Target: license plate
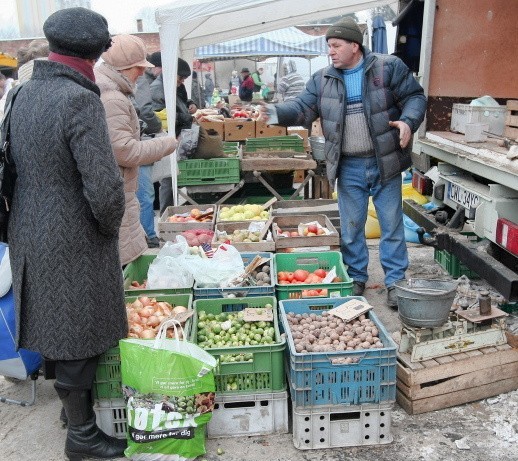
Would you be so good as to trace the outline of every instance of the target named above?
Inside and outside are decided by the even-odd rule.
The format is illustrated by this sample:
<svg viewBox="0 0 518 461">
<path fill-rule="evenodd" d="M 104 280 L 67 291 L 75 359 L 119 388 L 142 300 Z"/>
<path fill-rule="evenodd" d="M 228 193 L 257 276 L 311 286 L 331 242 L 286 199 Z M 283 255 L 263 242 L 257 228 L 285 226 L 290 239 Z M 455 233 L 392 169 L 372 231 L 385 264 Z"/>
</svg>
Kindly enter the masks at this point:
<svg viewBox="0 0 518 461">
<path fill-rule="evenodd" d="M 453 183 L 449 183 L 448 192 L 448 198 L 453 201 L 467 209 L 473 209 L 477 207 L 480 203 L 480 199 L 478 195 L 470 191 L 469 191 L 458 185 Z"/>
</svg>

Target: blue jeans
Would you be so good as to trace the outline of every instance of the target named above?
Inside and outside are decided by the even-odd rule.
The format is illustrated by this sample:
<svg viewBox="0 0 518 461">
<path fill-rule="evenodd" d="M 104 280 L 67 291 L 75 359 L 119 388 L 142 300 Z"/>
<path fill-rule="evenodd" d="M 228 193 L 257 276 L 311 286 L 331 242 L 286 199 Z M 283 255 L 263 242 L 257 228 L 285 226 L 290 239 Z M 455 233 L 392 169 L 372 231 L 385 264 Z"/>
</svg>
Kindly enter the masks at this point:
<svg viewBox="0 0 518 461">
<path fill-rule="evenodd" d="M 405 272 L 408 266 L 408 256 L 405 238 L 402 207 L 401 174 L 381 185 L 376 158 L 342 157 L 337 182 L 338 200 L 341 228 L 341 249 L 344 263 L 348 266 L 348 275 L 356 281 L 366 282 L 368 278 L 368 266 L 369 256 L 365 234 L 365 226 L 367 218 L 369 196 L 373 196 L 373 201 L 381 229 L 381 235 L 379 247 L 380 262 L 385 274 L 385 286 L 390 287 L 397 281 L 405 278 Z"/>
<path fill-rule="evenodd" d="M 154 216 L 155 218 L 153 204 L 154 204 L 155 192 L 152 180 L 152 165 L 143 165 L 139 167 L 138 184 L 136 195 L 140 204 L 140 221 L 148 238 L 153 238 L 157 236 L 155 229 Z"/>
</svg>

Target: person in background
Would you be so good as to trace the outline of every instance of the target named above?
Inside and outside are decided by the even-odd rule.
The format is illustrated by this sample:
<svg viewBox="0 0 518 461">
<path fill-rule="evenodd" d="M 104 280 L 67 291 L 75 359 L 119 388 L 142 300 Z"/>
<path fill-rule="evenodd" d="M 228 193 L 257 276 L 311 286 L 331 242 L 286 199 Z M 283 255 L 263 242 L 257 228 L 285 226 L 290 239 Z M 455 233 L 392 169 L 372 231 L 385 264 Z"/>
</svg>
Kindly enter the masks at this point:
<svg viewBox="0 0 518 461">
<path fill-rule="evenodd" d="M 145 45 L 139 37 L 123 34 L 114 36 L 112 47 L 101 56 L 104 62 L 95 69 L 96 80 L 101 90 L 101 100 L 105 108 L 110 138 L 114 154 L 124 180 L 126 207 L 120 231 L 119 243 L 121 263 L 124 266 L 136 259 L 147 250 L 146 234 L 140 222 L 140 207 L 136 196 L 139 166 L 151 164 L 172 153 L 176 147 L 176 139 L 166 136 L 141 141 L 138 117 L 130 97 L 134 94 L 136 81 L 144 74 L 146 68 L 152 68 L 153 64 L 147 61 Z"/>
<path fill-rule="evenodd" d="M 16 182 L 8 229 L 17 323 L 16 342 L 18 347 L 39 352 L 45 360 L 46 378 L 55 378 L 54 387 L 62 403 L 67 421 L 67 432 L 64 451 L 68 459 L 98 458 L 107 459 L 123 457 L 127 441 L 107 436 L 97 427 L 91 393 L 99 356 L 127 336 L 128 328 L 118 247 L 119 230 L 124 212 L 124 185 L 112 149 L 99 89 L 95 83 L 94 64 L 111 43 L 107 22 L 103 16 L 84 8 L 66 8 L 51 14 L 43 24 L 43 31 L 49 42 L 50 53 L 47 60 L 35 60 L 32 77 L 19 90 L 11 110 L 11 152 L 18 176 Z"/>
<path fill-rule="evenodd" d="M 1 72 L 0 73 L 0 99 L 2 99 L 4 95 L 5 91 L 6 81 L 7 79 L 5 75 Z"/>
<path fill-rule="evenodd" d="M 18 83 L 22 83 L 31 78 L 35 59 L 47 59 L 49 52 L 49 45 L 47 40 L 43 39 L 37 39 L 32 41 L 25 47 L 20 48 L 17 53 L 18 69 Z"/>
<path fill-rule="evenodd" d="M 231 76 L 229 83 L 229 94 L 237 94 L 241 83 L 241 79 L 238 74 L 237 70 L 233 70 Z"/>
<path fill-rule="evenodd" d="M 293 60 L 289 60 L 287 64 L 284 65 L 285 74 L 277 86 L 277 91 L 283 101 L 288 101 L 295 98 L 299 94 L 303 91 L 305 87 L 305 83 L 301 75 L 297 73 L 296 65 Z"/>
<path fill-rule="evenodd" d="M 175 135 L 178 139 L 182 129 L 187 129 L 191 128 L 193 120 L 192 114 L 197 110 L 196 105 L 189 98 L 183 81 L 191 75 L 190 65 L 184 60 L 178 57 L 176 84 L 177 82 L 176 103 Z M 174 197 L 172 191 L 172 180 L 169 169 L 169 175 L 160 181 L 159 199 L 160 203 L 160 214 L 163 214 L 167 207 L 174 205 Z M 165 109 L 163 82 L 156 80 L 152 86 L 153 103 L 155 112 Z M 161 88 L 157 87 L 161 84 Z"/>
<path fill-rule="evenodd" d="M 148 56 L 147 59 L 154 67 L 146 69 L 143 75 L 137 79 L 133 102 L 139 118 L 143 123 L 141 131 L 141 140 L 152 139 L 158 134 L 163 132 L 161 121 L 153 110 L 152 100 L 150 86 L 162 71 L 161 52 L 157 51 Z M 136 195 L 140 205 L 140 221 L 145 231 L 147 244 L 149 248 L 155 248 L 159 247 L 159 241 L 155 227 L 155 216 L 154 212 L 155 190 L 152 178 L 153 163 L 139 166 L 138 185 Z"/>
<path fill-rule="evenodd" d="M 203 91 L 198 80 L 196 71 L 192 71 L 191 94 L 191 98 L 194 104 L 195 104 L 197 108 L 204 108 L 204 102 Z"/>
<path fill-rule="evenodd" d="M 251 76 L 248 68 L 242 68 L 241 72 L 242 80 L 241 84 L 239 88 L 239 97 L 241 101 L 246 102 L 251 102 L 253 98 L 254 86 L 254 82 Z"/>
<path fill-rule="evenodd" d="M 204 93 L 206 105 L 210 107 L 215 87 L 212 77 L 210 73 L 206 73 L 205 76 L 204 89 Z"/>
<path fill-rule="evenodd" d="M 288 126 L 304 125 L 308 127 L 320 116 L 325 143 L 326 170 L 331 186 L 337 181 L 338 199 L 341 227 L 341 248 L 344 262 L 348 267 L 348 273 L 353 279 L 353 296 L 362 295 L 368 278 L 368 251 L 365 234 L 369 195 L 373 197 L 373 201 L 381 228 L 380 259 L 384 271 L 388 307 L 398 307 L 394 283 L 405 278 L 408 261 L 402 210 L 402 172 L 411 165 L 411 137 L 424 119 L 426 108 L 426 98 L 423 90 L 403 61 L 394 56 L 374 53 L 362 46 L 363 34 L 354 20 L 347 16 L 329 27 L 326 36 L 332 65 L 313 74 L 302 92 L 296 98 L 282 104 L 262 106 L 261 113 L 266 122 Z"/>
<path fill-rule="evenodd" d="M 264 72 L 264 68 L 259 68 L 254 72 L 251 74 L 252 78 L 254 82 L 254 92 L 259 92 L 263 89 L 264 83 L 261 78 L 262 73 Z"/>
</svg>

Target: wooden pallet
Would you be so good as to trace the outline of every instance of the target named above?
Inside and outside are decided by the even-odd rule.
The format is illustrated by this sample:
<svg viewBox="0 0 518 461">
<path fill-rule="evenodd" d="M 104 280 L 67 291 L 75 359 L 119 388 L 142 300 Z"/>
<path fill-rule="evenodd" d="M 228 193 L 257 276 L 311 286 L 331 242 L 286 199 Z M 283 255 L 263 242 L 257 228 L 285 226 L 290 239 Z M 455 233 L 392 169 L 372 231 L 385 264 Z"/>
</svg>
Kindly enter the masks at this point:
<svg viewBox="0 0 518 461">
<path fill-rule="evenodd" d="M 409 414 L 418 414 L 460 405 L 518 389 L 518 350 L 506 344 L 501 346 L 483 348 L 473 351 L 466 352 L 415 363 L 410 362 L 410 354 L 398 354 L 397 375 L 397 402 Z"/>
<path fill-rule="evenodd" d="M 507 100 L 507 111 L 505 123 L 504 136 L 513 140 L 518 139 L 518 100 Z"/>
</svg>

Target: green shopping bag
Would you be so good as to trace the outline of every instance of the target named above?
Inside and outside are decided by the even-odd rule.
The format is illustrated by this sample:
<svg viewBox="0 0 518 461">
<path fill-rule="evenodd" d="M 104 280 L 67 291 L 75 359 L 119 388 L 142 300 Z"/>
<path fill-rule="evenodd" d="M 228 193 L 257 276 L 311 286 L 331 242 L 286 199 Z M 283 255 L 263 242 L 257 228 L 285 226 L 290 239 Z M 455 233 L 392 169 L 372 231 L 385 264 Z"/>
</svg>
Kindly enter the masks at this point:
<svg viewBox="0 0 518 461">
<path fill-rule="evenodd" d="M 125 339 L 120 341 L 122 389 L 126 401 L 128 433 L 128 447 L 125 452 L 126 457 L 141 461 L 149 460 L 178 461 L 196 457 L 205 453 L 205 426 L 211 418 L 214 405 L 215 387 L 213 369 L 217 363 L 215 358 L 193 343 L 176 339 L 166 339 L 167 328 L 173 327 L 175 331 L 175 338 L 179 337 L 177 329 L 182 327 L 176 320 L 167 320 L 160 327 L 155 340 Z"/>
</svg>

